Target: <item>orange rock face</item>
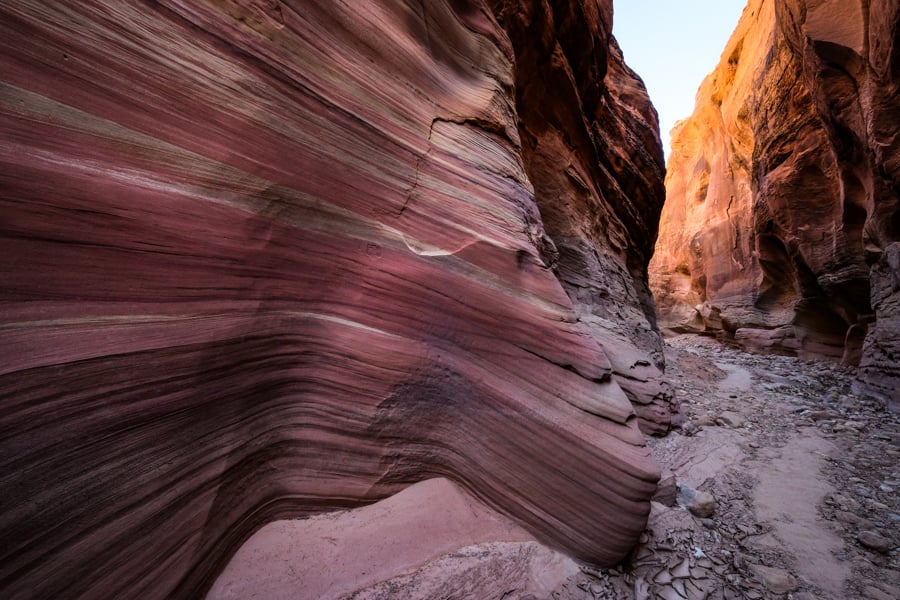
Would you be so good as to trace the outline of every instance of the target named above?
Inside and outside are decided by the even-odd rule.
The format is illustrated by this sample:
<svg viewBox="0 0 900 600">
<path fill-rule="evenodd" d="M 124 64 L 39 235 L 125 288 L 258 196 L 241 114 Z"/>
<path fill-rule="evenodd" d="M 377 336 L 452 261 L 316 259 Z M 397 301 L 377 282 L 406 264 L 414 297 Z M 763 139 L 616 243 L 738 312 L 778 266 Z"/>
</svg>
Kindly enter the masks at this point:
<svg viewBox="0 0 900 600">
<path fill-rule="evenodd" d="M 900 233 L 898 206 L 900 170 L 900 7 L 895 1 L 790 1 L 752 0 L 712 74 L 701 85 L 694 114 L 676 127 L 666 185 L 668 194 L 651 269 L 651 285 L 660 308 L 661 324 L 675 329 L 727 335 L 748 349 L 764 349 L 810 357 L 826 357 L 861 365 L 861 377 L 870 392 L 896 401 L 900 382 L 896 246 Z"/>
<path fill-rule="evenodd" d="M 610 36 L 610 1 L 268 1 L 56 2 L 22 0 L 0 6 L 0 307 L 3 356 L 0 366 L 0 589 L 4 598 L 198 598 L 245 538 L 270 521 L 372 502 L 427 478 L 446 477 L 555 547 L 594 563 L 615 563 L 628 552 L 644 527 L 659 473 L 638 429 L 665 430 L 674 411 L 658 369 L 661 359 L 645 274 L 662 200 L 662 159 L 654 113 L 640 82 L 625 66 Z"/>
</svg>

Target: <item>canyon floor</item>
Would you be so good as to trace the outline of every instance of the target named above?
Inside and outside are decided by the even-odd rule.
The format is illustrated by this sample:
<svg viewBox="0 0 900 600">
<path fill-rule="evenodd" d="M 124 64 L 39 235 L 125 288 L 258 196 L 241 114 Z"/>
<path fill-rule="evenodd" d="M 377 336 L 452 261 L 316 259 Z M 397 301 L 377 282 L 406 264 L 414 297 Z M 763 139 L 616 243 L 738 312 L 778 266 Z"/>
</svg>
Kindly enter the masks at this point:
<svg viewBox="0 0 900 600">
<path fill-rule="evenodd" d="M 832 364 L 807 362 L 791 357 L 750 355 L 698 336 L 680 336 L 666 341 L 667 372 L 676 385 L 687 420 L 681 429 L 664 438 L 649 440 L 657 457 L 684 488 L 681 504 L 689 504 L 689 489 L 710 493 L 715 500 L 712 517 L 701 519 L 678 505 L 671 508 L 655 504 L 645 539 L 625 570 L 601 574 L 602 584 L 589 587 L 595 598 L 786 598 L 800 599 L 900 598 L 900 554 L 895 549 L 900 541 L 900 421 L 881 405 L 858 398 L 851 392 L 852 372 Z"/>
<path fill-rule="evenodd" d="M 789 598 L 795 600 L 864 598 L 883 600 L 900 598 L 900 416 L 851 392 L 852 370 L 788 357 L 749 355 L 695 335 L 667 339 L 667 372 L 677 387 L 687 421 L 671 435 L 648 442 L 670 477 L 665 487 L 674 506 L 654 502 L 647 531 L 628 561 L 618 568 L 598 570 L 575 562 L 537 543 L 525 531 L 489 510 L 445 480 L 430 480 L 373 506 L 309 519 L 272 523 L 248 540 L 216 583 L 207 598 L 408 598 L 701 599 L 750 599 Z"/>
</svg>

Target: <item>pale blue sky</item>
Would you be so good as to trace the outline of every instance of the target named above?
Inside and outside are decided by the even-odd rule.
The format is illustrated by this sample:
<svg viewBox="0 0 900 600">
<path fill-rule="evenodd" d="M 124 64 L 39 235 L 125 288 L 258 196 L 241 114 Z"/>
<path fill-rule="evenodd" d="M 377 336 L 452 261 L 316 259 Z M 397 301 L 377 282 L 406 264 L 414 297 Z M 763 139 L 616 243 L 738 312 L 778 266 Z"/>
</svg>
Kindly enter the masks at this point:
<svg viewBox="0 0 900 600">
<path fill-rule="evenodd" d="M 644 81 L 660 117 L 660 127 L 667 158 L 670 144 L 669 132 L 676 122 L 690 115 L 693 111 L 695 94 L 702 80 L 716 65 L 728 39 L 736 26 L 747 0 L 614 0 L 614 23 L 613 32 L 623 51 L 626 63 L 639 74 Z"/>
</svg>

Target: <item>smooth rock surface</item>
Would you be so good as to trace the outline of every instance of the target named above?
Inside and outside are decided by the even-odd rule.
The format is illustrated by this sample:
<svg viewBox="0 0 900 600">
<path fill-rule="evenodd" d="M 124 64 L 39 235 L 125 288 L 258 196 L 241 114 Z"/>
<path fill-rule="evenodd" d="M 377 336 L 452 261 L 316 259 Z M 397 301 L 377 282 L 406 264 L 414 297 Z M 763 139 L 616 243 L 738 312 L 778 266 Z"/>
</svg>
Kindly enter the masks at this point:
<svg viewBox="0 0 900 600">
<path fill-rule="evenodd" d="M 389 0 L 354 3 L 295 1 L 21 2 L 0 5 L 0 278 L 0 329 L 4 350 L 0 371 L 0 587 L 5 598 L 195 598 L 205 592 L 239 546 L 266 523 L 375 502 L 426 478 L 446 477 L 553 548 L 604 565 L 624 558 L 644 528 L 659 472 L 638 429 L 665 431 L 676 410 L 664 380 L 645 273 L 662 199 L 662 157 L 654 114 L 640 81 L 625 66 L 611 36 L 611 1 L 441 1 Z"/>
<path fill-rule="evenodd" d="M 520 527 L 485 508 L 447 479 L 433 479 L 416 484 L 393 496 L 369 506 L 297 520 L 271 522 L 256 533 L 237 551 L 207 596 L 207 600 L 242 600 L 255 597 L 270 600 L 304 598 L 390 597 L 389 591 L 401 589 L 403 597 L 432 597 L 453 589 L 456 598 L 479 593 L 488 598 L 511 589 L 545 598 L 565 580 L 579 572 L 577 564 L 564 555 L 543 547 Z"/>
<path fill-rule="evenodd" d="M 706 333 L 731 338 L 746 349 L 771 351 L 808 358 L 827 358 L 860 367 L 861 392 L 895 403 L 900 401 L 900 249 L 900 53 L 900 4 L 894 1 L 751 0 L 715 69 L 699 87 L 694 114 L 675 128 L 666 184 L 667 199 L 650 273 L 662 326 L 678 331 Z"/>
</svg>

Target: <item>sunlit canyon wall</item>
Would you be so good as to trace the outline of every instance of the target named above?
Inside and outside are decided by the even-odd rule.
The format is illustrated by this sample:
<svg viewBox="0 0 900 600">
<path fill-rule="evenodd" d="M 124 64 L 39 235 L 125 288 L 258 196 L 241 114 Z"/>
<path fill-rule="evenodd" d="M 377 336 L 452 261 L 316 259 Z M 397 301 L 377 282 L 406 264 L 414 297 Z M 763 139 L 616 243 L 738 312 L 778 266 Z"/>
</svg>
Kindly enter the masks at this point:
<svg viewBox="0 0 900 600">
<path fill-rule="evenodd" d="M 695 113 L 676 127 L 667 178 L 667 198 L 650 276 L 664 327 L 725 336 L 749 349 L 782 352 L 809 358 L 829 358 L 860 366 L 861 390 L 896 403 L 900 398 L 900 231 L 900 5 L 894 0 L 752 0 L 714 70 L 699 88 Z"/>
</svg>

